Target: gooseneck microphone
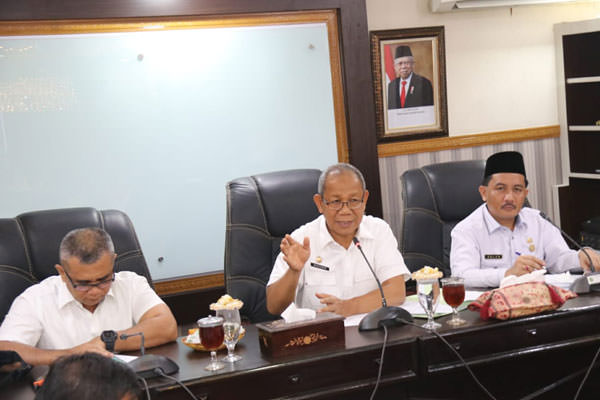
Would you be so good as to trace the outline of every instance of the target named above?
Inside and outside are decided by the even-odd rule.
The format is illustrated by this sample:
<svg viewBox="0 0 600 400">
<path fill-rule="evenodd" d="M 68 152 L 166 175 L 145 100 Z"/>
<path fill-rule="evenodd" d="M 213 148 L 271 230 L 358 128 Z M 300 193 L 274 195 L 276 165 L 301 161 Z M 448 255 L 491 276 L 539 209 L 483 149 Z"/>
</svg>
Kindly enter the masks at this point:
<svg viewBox="0 0 600 400">
<path fill-rule="evenodd" d="M 140 350 L 141 356 L 127 363 L 134 371 L 139 376 L 143 378 L 151 378 L 161 376 L 164 374 L 169 375 L 176 373 L 179 369 L 178 365 L 173 361 L 167 357 L 153 354 L 145 354 L 144 343 L 145 341 L 143 331 L 130 334 L 122 334 L 118 337 L 122 340 L 125 340 L 130 337 L 137 336 L 141 336 L 141 343 Z"/>
<path fill-rule="evenodd" d="M 592 272 L 597 272 L 597 270 L 590 256 L 585 248 L 583 247 L 570 236 L 563 230 L 552 221 L 545 213 L 540 211 L 540 216 L 547 221 L 552 225 L 558 229 L 563 235 L 565 237 L 572 243 L 581 251 L 582 251 L 587 258 L 590 264 Z"/>
<path fill-rule="evenodd" d="M 388 306 L 381 283 L 363 251 L 359 241 L 355 236 L 353 242 L 360 252 L 366 263 L 373 275 L 378 286 L 382 300 L 382 307 L 376 310 L 370 312 L 359 322 L 359 331 L 367 331 L 380 329 L 384 326 L 390 326 L 403 325 L 405 320 L 406 321 L 412 322 L 413 320 L 409 312 L 400 307 Z"/>
<path fill-rule="evenodd" d="M 387 304 L 380 280 L 378 278 L 374 270 L 370 264 L 364 253 L 361 245 L 359 241 L 356 237 L 353 237 L 353 242 L 360 252 L 370 270 L 374 277 L 379 289 L 382 300 L 382 307 L 387 307 Z"/>
<path fill-rule="evenodd" d="M 141 336 L 140 352 L 143 357 L 145 354 L 145 338 L 143 332 L 136 332 L 138 333 L 128 334 L 122 334 L 118 337 L 122 340 L 125 340 L 131 337 L 136 336 Z"/>
<path fill-rule="evenodd" d="M 586 249 L 584 248 L 559 227 L 544 213 L 540 212 L 540 216 L 556 228 L 572 243 L 581 251 L 583 252 L 589 261 L 592 272 L 576 279 L 571 285 L 569 289 L 574 292 L 579 294 L 584 293 L 588 293 L 591 291 L 600 291 L 600 274 L 593 263 L 591 258 Z"/>
</svg>

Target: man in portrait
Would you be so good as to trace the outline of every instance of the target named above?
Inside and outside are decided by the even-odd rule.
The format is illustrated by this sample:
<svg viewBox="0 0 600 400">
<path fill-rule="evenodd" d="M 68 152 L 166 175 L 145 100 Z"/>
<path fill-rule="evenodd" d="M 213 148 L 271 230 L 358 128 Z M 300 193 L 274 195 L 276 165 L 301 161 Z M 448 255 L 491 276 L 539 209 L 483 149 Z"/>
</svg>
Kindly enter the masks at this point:
<svg viewBox="0 0 600 400">
<path fill-rule="evenodd" d="M 415 60 L 409 46 L 401 45 L 396 48 L 394 60 L 394 67 L 396 78 L 388 84 L 388 109 L 394 109 L 425 106 L 429 106 L 433 105 L 433 90 L 431 82 L 426 78 L 414 73 Z"/>
</svg>

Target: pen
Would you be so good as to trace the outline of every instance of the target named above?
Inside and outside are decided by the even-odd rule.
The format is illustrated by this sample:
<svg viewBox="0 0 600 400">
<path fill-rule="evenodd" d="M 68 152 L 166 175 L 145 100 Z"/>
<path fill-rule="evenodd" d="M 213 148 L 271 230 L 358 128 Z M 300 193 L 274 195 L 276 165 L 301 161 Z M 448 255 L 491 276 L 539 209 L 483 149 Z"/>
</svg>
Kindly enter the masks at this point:
<svg viewBox="0 0 600 400">
<path fill-rule="evenodd" d="M 521 253 L 520 252 L 516 252 L 515 253 L 517 256 L 521 256 Z"/>
<path fill-rule="evenodd" d="M 323 270 L 328 271 L 330 270 L 329 267 L 316 263 L 312 262 L 309 264 L 313 267 Z"/>
</svg>

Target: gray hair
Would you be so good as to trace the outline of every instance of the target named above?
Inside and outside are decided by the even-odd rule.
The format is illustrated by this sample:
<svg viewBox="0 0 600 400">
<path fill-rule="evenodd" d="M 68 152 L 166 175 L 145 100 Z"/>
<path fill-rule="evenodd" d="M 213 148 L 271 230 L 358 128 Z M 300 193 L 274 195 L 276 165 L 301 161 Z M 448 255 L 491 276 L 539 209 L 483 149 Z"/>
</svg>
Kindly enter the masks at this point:
<svg viewBox="0 0 600 400">
<path fill-rule="evenodd" d="M 346 163 L 339 163 L 331 166 L 321 173 L 318 182 L 318 194 L 323 196 L 324 192 L 324 187 L 327 179 L 330 174 L 335 173 L 351 172 L 358 178 L 361 184 L 363 192 L 366 190 L 366 185 L 365 180 L 361 172 L 354 166 L 350 164 Z"/>
<path fill-rule="evenodd" d="M 59 249 L 59 258 L 62 265 L 70 257 L 75 257 L 85 264 L 91 264 L 99 260 L 105 252 L 114 253 L 114 246 L 110 235 L 104 230 L 100 228 L 83 228 L 70 231 L 61 241 Z"/>
</svg>

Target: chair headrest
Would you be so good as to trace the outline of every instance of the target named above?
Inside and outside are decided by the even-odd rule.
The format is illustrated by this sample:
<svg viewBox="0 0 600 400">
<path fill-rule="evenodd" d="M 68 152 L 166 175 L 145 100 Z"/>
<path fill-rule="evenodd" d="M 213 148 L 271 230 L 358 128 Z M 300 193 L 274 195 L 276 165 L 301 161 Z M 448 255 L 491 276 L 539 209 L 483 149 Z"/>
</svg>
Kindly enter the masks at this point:
<svg viewBox="0 0 600 400">
<path fill-rule="evenodd" d="M 61 240 L 70 231 L 77 228 L 90 227 L 103 227 L 99 212 L 93 208 L 71 208 L 69 209 L 61 209 L 37 211 L 20 214 L 16 218 L 22 226 L 32 266 L 33 275 L 41 281 L 47 277 L 56 274 L 55 264 L 59 263 L 58 251 Z"/>
<path fill-rule="evenodd" d="M 272 172 L 236 179 L 228 183 L 229 221 L 238 225 L 251 225 L 264 230 L 274 237 L 281 237 L 317 217 L 319 213 L 311 198 L 317 191 L 318 179 L 322 171 L 314 169 L 298 169 Z"/>
<path fill-rule="evenodd" d="M 430 183 L 439 214 L 441 219 L 445 221 L 456 221 L 461 220 L 468 215 L 483 202 L 479 193 L 478 188 L 482 181 L 485 165 L 485 161 L 481 160 L 470 160 L 435 164 L 422 167 L 422 169 Z M 460 197 L 460 201 L 456 201 Z"/>
<path fill-rule="evenodd" d="M 267 218 L 267 229 L 273 236 L 280 237 L 291 232 L 300 226 L 309 222 L 317 217 L 319 213 L 312 199 L 317 190 L 318 180 L 321 170 L 297 170 L 281 171 L 254 176 Z"/>
</svg>

